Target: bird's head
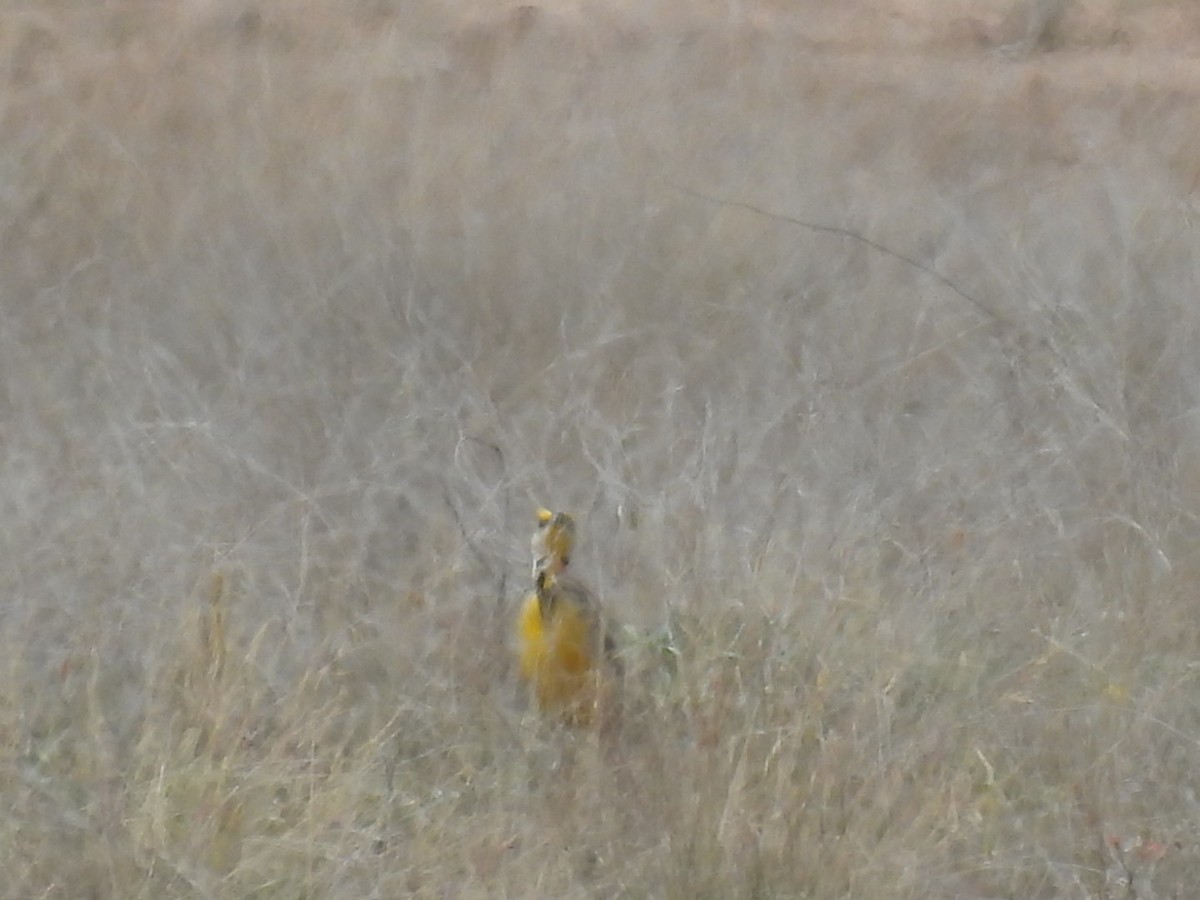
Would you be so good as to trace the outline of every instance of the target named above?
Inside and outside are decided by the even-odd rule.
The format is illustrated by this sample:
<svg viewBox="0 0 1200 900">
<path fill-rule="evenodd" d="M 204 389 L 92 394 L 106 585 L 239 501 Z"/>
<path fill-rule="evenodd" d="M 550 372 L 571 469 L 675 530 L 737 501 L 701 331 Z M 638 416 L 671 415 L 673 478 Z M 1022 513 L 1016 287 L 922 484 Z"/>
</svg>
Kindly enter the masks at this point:
<svg viewBox="0 0 1200 900">
<path fill-rule="evenodd" d="M 537 518 L 538 522 L 531 541 L 531 546 L 533 561 L 533 575 L 535 582 L 541 572 L 547 572 L 552 576 L 557 574 L 568 566 L 575 538 L 575 522 L 569 514 L 561 512 L 555 513 L 547 509 L 538 509 Z"/>
</svg>

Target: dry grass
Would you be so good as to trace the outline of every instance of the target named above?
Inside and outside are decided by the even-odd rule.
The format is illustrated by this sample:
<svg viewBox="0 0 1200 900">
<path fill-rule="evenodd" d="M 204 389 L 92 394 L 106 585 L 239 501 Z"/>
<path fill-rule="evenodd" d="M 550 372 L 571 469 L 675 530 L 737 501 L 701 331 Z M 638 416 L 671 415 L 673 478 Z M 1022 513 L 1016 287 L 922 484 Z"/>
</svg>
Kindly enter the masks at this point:
<svg viewBox="0 0 1200 900">
<path fill-rule="evenodd" d="M 1193 49 L 1200 29 L 1192 4 L 1075 2 L 1017 56 L 1023 13 L 982 3 L 498 4 L 13 1 L 0 22 L 0 422 L 0 642 L 0 898 L 148 897 L 1185 898 L 1200 880 L 1197 578 L 1200 574 L 1200 320 L 1195 220 L 1200 161 Z M 510 616 L 528 578 L 526 539 L 538 502 L 578 513 L 583 534 L 575 565 L 627 628 L 628 720 L 616 746 L 536 722 L 512 678 Z"/>
</svg>

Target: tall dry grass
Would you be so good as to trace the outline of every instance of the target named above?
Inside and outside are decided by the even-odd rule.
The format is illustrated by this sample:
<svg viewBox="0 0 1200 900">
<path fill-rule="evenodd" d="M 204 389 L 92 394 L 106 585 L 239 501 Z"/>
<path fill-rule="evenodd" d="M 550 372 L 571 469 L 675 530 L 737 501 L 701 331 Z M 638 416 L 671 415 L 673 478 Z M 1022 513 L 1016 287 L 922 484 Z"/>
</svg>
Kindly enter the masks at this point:
<svg viewBox="0 0 1200 900">
<path fill-rule="evenodd" d="M 1197 21 L 1187 4 L 1074 4 L 1055 20 L 1054 52 L 1000 53 L 1022 18 L 981 4 L 512 4 L 57 2 L 11 2 L 0 20 L 0 510 L 0 661 L 0 897 L 661 897 L 674 898 L 1187 897 L 1196 883 L 1200 714 L 1195 699 L 1200 468 L 1195 85 L 1187 52 Z M 512 678 L 508 629 L 527 576 L 526 542 L 536 503 L 575 511 L 583 533 L 575 564 L 622 622 L 628 675 L 625 731 L 615 745 L 537 722 Z"/>
</svg>

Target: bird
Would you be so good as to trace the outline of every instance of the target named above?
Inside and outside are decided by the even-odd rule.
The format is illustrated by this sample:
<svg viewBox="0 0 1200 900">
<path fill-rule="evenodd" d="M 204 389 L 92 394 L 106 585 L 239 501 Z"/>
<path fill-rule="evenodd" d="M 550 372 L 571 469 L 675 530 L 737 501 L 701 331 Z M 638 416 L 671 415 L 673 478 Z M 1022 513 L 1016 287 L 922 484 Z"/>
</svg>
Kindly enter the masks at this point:
<svg viewBox="0 0 1200 900">
<path fill-rule="evenodd" d="M 540 713 L 569 725 L 586 727 L 610 719 L 615 709 L 615 692 L 621 673 L 615 640 L 596 596 L 567 571 L 575 537 L 575 522 L 568 514 L 540 509 L 532 541 L 534 586 L 520 607 L 517 625 L 519 674 L 530 687 Z"/>
</svg>

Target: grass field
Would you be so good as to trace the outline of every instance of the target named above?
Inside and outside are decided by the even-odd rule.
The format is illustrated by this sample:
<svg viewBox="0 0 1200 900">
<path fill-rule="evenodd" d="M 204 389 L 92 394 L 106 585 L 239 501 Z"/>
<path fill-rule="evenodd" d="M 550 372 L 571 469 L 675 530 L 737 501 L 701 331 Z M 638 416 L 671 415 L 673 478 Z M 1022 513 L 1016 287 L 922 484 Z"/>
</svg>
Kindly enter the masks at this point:
<svg viewBox="0 0 1200 900">
<path fill-rule="evenodd" d="M 1200 10 L 1192 3 L 1079 0 L 1063 9 L 967 0 L 511 2 L 11 0 L 0 17 L 0 587 L 0 898 L 847 898 L 1191 898 L 1200 879 L 1200 616 L 1200 245 L 1197 241 Z M 511 620 L 529 580 L 528 539 L 538 504 L 575 512 L 582 535 L 574 566 L 621 624 L 626 674 L 624 727 L 614 741 L 538 722 L 513 674 Z"/>
</svg>

